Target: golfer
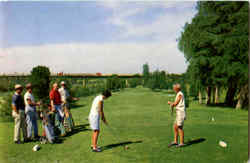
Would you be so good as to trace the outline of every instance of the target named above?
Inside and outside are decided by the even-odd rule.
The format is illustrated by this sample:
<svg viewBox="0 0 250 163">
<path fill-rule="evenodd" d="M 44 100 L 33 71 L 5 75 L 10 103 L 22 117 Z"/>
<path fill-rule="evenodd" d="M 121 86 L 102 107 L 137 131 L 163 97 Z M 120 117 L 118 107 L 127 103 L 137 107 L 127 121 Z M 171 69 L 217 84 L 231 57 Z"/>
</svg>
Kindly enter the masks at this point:
<svg viewBox="0 0 250 163">
<path fill-rule="evenodd" d="M 177 95 L 176 94 L 175 102 L 172 102 L 168 101 L 168 104 L 172 106 L 170 107 L 176 107 L 176 119 L 173 127 L 174 129 L 174 142 L 170 143 L 169 146 L 170 147 L 176 145 L 178 146 L 176 147 L 183 147 L 185 145 L 184 142 L 184 132 L 183 128 L 184 124 L 184 120 L 186 119 L 186 113 L 185 102 L 184 95 L 181 91 L 181 87 L 180 84 L 175 84 L 173 87 L 173 88 Z M 178 133 L 180 137 L 180 144 L 178 144 Z"/>
<path fill-rule="evenodd" d="M 15 93 L 12 97 L 12 115 L 15 121 L 14 134 L 14 143 L 19 144 L 21 144 L 20 136 L 21 132 L 20 130 L 22 129 L 23 136 L 24 140 L 24 142 L 27 142 L 27 134 L 25 117 L 25 113 L 24 109 L 25 109 L 24 101 L 21 95 L 23 89 L 22 85 L 18 84 L 16 84 L 15 87 Z"/>
<path fill-rule="evenodd" d="M 75 101 L 79 99 L 71 96 L 70 97 L 69 90 L 68 92 L 66 84 L 63 80 L 61 83 L 61 89 L 60 87 L 59 92 L 61 96 L 62 104 L 62 108 L 64 112 L 65 116 L 64 121 L 65 121 L 64 123 L 66 127 L 69 130 L 67 131 L 72 131 L 74 126 L 74 123 L 72 115 L 70 111 L 70 106 L 69 104 L 71 100 L 74 100 Z"/>
<path fill-rule="evenodd" d="M 107 124 L 107 122 L 104 115 L 104 100 L 110 97 L 111 96 L 111 92 L 107 90 L 100 95 L 96 96 L 94 100 L 93 101 L 91 109 L 89 115 L 88 119 L 89 119 L 90 126 L 93 131 L 92 138 L 92 143 L 91 148 L 93 152 L 101 152 L 101 150 L 98 146 L 97 148 L 97 142 L 100 131 L 100 117 L 104 123 Z"/>
<path fill-rule="evenodd" d="M 34 139 L 37 140 L 39 139 L 38 132 L 37 121 L 37 117 L 36 106 L 39 106 L 40 104 L 40 102 L 37 102 L 36 104 L 34 97 L 32 93 L 32 84 L 30 83 L 26 85 L 26 87 L 27 91 L 24 96 L 25 108 L 26 117 L 27 129 L 27 137 L 28 141 L 31 141 L 32 139 L 32 128 L 34 131 Z"/>
<path fill-rule="evenodd" d="M 53 111 L 56 111 L 55 118 L 55 124 L 56 128 L 58 128 L 60 130 L 61 134 L 61 136 L 65 136 L 66 134 L 65 129 L 63 123 L 64 118 L 64 114 L 62 109 L 61 106 L 62 102 L 61 100 L 61 96 L 58 90 L 58 85 L 59 84 L 55 83 L 54 82 L 52 90 L 50 92 L 50 96 L 51 106 Z"/>
</svg>

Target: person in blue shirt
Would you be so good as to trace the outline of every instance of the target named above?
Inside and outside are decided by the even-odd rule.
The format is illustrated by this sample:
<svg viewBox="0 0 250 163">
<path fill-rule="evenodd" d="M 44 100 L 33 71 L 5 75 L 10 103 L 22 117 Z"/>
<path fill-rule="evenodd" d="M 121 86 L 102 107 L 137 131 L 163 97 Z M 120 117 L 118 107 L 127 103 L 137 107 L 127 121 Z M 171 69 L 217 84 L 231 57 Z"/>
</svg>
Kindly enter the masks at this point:
<svg viewBox="0 0 250 163">
<path fill-rule="evenodd" d="M 15 121 L 14 134 L 14 143 L 19 144 L 21 144 L 21 128 L 22 130 L 22 131 L 24 142 L 27 142 L 27 133 L 26 126 L 25 113 L 24 109 L 25 109 L 24 101 L 21 95 L 23 89 L 22 85 L 18 84 L 16 84 L 15 87 L 15 92 L 13 96 L 12 97 L 12 115 Z"/>
</svg>

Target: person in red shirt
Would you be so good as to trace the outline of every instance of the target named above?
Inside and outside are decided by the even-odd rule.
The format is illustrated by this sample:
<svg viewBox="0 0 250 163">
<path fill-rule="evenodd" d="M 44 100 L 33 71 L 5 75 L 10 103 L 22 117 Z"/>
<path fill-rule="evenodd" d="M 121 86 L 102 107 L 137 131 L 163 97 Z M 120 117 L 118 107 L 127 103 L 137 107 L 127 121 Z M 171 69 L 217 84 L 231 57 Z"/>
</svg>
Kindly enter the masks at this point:
<svg viewBox="0 0 250 163">
<path fill-rule="evenodd" d="M 64 118 L 64 114 L 61 107 L 61 103 L 62 103 L 60 94 L 58 90 L 58 85 L 59 84 L 55 83 L 54 82 L 52 90 L 50 92 L 50 100 L 51 106 L 53 111 L 56 111 L 55 118 L 55 127 L 56 127 L 60 130 L 61 134 L 61 136 L 65 136 L 66 134 L 65 129 L 63 123 Z"/>
</svg>

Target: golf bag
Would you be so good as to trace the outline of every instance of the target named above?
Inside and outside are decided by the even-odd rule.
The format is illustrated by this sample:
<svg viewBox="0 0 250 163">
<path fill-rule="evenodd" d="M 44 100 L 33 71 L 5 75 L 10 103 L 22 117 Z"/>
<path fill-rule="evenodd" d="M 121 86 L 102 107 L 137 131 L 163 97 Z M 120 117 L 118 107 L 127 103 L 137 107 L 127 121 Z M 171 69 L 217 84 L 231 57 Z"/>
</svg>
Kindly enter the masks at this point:
<svg viewBox="0 0 250 163">
<path fill-rule="evenodd" d="M 49 113 L 45 111 L 42 113 L 43 123 L 43 137 L 47 139 L 50 143 L 54 143 L 55 138 L 54 127 L 53 128 L 54 124 L 53 122 L 54 120 L 54 114 L 49 114 Z"/>
<path fill-rule="evenodd" d="M 65 115 L 64 120 L 64 125 L 65 129 L 69 130 L 67 131 L 72 131 L 74 126 L 74 122 L 71 114 L 69 108 L 68 104 L 64 104 L 63 107 Z"/>
<path fill-rule="evenodd" d="M 54 129 L 52 125 L 50 124 L 47 124 L 43 125 L 43 127 L 45 132 L 45 136 L 47 140 L 51 143 L 54 143 L 55 137 L 54 133 Z"/>
</svg>

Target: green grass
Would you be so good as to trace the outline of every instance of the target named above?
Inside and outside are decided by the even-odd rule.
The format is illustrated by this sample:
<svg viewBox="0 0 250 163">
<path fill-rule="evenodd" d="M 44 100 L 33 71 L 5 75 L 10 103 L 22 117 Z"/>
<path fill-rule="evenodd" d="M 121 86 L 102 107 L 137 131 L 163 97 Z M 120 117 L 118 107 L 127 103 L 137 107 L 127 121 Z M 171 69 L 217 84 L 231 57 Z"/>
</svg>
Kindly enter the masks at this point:
<svg viewBox="0 0 250 163">
<path fill-rule="evenodd" d="M 57 144 L 51 145 L 49 144 L 41 145 L 42 149 L 37 152 L 33 152 L 32 147 L 37 143 L 31 143 L 20 145 L 13 144 L 13 123 L 0 123 L 0 163 L 12 163 L 16 162 L 21 163 L 54 163 L 58 162 L 62 163 L 77 162 L 123 163 L 131 162 L 140 163 L 149 163 L 154 162 L 161 163 L 209 163 L 213 162 L 222 163 L 242 163 L 248 159 L 248 111 L 234 110 L 229 108 L 213 107 L 209 107 L 192 103 L 187 111 L 187 119 L 185 122 L 185 141 L 187 142 L 192 140 L 205 139 L 205 141 L 182 148 L 168 148 L 167 146 L 173 139 L 172 127 L 173 119 L 170 115 L 169 107 L 166 105 L 169 97 L 166 92 L 153 92 L 148 89 L 140 88 L 134 89 L 126 89 L 123 91 L 114 93 L 112 97 L 105 102 L 105 111 L 106 117 L 111 127 L 113 128 L 117 138 L 115 138 L 106 126 L 101 125 L 101 132 L 99 145 L 107 148 L 101 153 L 94 153 L 90 151 L 90 143 L 91 131 L 88 130 L 88 123 L 87 118 L 93 97 L 82 98 L 77 104 L 78 106 L 72 109 L 72 112 L 78 128 L 77 132 L 70 136 L 65 138 L 62 144 Z M 109 149 L 109 145 L 122 143 L 127 141 L 138 142 L 127 145 L 131 148 L 124 150 L 122 146 L 117 146 Z M 228 148 L 221 148 L 218 144 L 221 139 L 228 143 Z M 216 118 L 214 122 L 210 121 L 212 117 Z"/>
</svg>

